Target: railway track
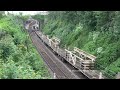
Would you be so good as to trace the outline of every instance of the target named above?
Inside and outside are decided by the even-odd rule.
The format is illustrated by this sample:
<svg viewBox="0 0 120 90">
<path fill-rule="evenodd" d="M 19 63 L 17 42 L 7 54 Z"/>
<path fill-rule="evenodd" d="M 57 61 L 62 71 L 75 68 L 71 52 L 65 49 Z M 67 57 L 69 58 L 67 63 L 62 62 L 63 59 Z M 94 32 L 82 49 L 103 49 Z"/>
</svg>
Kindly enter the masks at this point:
<svg viewBox="0 0 120 90">
<path fill-rule="evenodd" d="M 73 72 L 68 74 L 68 76 L 70 76 L 71 77 L 71 79 L 90 79 L 81 72 L 78 69 L 73 66 L 70 63 L 65 60 L 61 60 L 61 57 L 54 53 L 52 49 L 45 44 L 44 45 L 46 48 L 48 48 L 48 51 L 51 52 L 51 53 L 49 53 L 51 57 L 52 55 L 51 53 L 53 53 L 54 55 L 52 56 L 56 59 L 55 61 L 57 61 L 57 65 L 62 68 L 63 70 L 67 72 Z M 65 67 L 70 70 L 69 70 L 64 69 Z M 37 35 L 39 37 L 39 35 Z M 40 38 L 39 39 L 41 40 Z M 63 67 L 63 68 L 62 67 Z"/>
<path fill-rule="evenodd" d="M 55 77 L 59 79 L 69 79 L 69 77 L 67 77 L 67 75 L 55 64 L 57 63 L 54 63 L 50 57 L 45 53 L 42 52 L 42 57 L 43 55 L 44 60 L 46 63 L 50 68 L 54 73 L 55 71 L 56 76 Z"/>
<path fill-rule="evenodd" d="M 92 66 L 94 62 L 93 62 L 96 58 L 96 57 L 85 52 L 76 47 L 74 49 L 75 52 L 79 53 L 80 58 L 79 56 L 78 58 L 78 55 L 75 54 L 70 51 L 65 49 L 65 51 L 61 51 L 61 48 L 59 51 L 59 46 L 58 46 L 56 51 L 56 46 L 60 41 L 59 39 L 55 39 L 55 38 L 50 39 L 48 36 L 41 33 L 39 32 L 41 31 L 36 31 L 39 29 L 35 29 L 35 26 L 33 26 L 37 24 L 33 23 L 36 20 L 31 19 L 30 23 L 27 25 L 30 26 L 25 28 L 29 31 L 28 32 L 30 37 L 34 45 L 39 53 L 42 57 L 45 62 L 45 64 L 49 67 L 48 70 L 50 70 L 50 74 L 52 71 L 52 75 L 56 76 L 56 78 L 61 79 L 96 79 L 100 77 L 100 78 L 102 77 L 100 73 L 102 72 L 95 70 L 91 70 L 91 67 L 94 67 Z M 82 61 L 84 60 L 89 60 L 92 62 Z M 80 60 L 76 63 L 75 63 L 77 58 L 78 59 Z M 67 57 L 66 56 L 70 58 L 65 59 L 67 58 L 61 58 L 63 57 Z M 87 69 L 89 69 L 90 67 L 90 70 Z M 38 27 L 37 25 L 36 27 Z M 67 51 L 67 55 L 66 53 Z M 82 66 L 82 70 L 81 68 Z M 30 29 L 31 28 L 33 29 Z M 84 63 L 81 63 L 82 62 Z"/>
<path fill-rule="evenodd" d="M 44 48 L 39 42 L 38 37 L 34 34 L 36 33 L 32 33 L 29 35 L 33 38 L 31 38 L 36 47 L 38 51 L 41 55 L 45 62 L 51 70 L 52 72 L 56 74 L 56 78 L 59 79 L 70 79 L 70 77 L 66 75 L 66 73 L 60 69 L 57 65 L 55 61 L 52 60 L 54 59 L 50 58 L 52 57 L 48 55 L 43 48 Z"/>
<path fill-rule="evenodd" d="M 62 62 L 55 59 L 59 59 L 50 51 L 52 50 L 47 50 L 48 48 L 44 45 L 40 39 L 36 34 L 37 33 L 31 32 L 29 34 L 32 41 L 39 53 L 42 57 L 46 64 L 50 70 L 53 76 L 55 73 L 55 77 L 58 79 L 89 79 L 87 78 L 83 75 L 81 75 L 83 74 L 79 72 L 79 75 L 75 74 L 77 72 L 72 72 L 72 69 L 71 72 L 69 67 L 66 67 L 69 65 L 63 65 L 63 62 Z"/>
</svg>

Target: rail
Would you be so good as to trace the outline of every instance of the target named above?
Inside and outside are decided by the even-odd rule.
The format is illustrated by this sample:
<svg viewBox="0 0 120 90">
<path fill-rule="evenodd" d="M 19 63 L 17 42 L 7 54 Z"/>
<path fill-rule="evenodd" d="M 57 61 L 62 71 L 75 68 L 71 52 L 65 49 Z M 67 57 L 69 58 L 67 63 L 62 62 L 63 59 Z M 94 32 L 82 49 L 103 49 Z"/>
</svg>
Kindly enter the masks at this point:
<svg viewBox="0 0 120 90">
<path fill-rule="evenodd" d="M 70 79 L 70 77 L 66 75 L 66 74 L 63 70 L 62 71 L 60 67 L 58 67 L 58 66 L 54 60 L 52 59 L 50 55 L 46 53 L 44 48 L 40 43 L 40 38 L 39 40 L 35 34 L 31 36 L 33 39 L 32 38 L 33 43 L 36 43 L 36 46 L 37 50 L 41 50 L 39 51 L 38 51 L 44 60 L 45 62 L 51 70 L 53 73 L 53 75 L 56 75 L 52 78 L 63 79 Z M 33 37 L 33 36 L 34 36 L 35 37 Z"/>
<path fill-rule="evenodd" d="M 66 49 L 65 50 L 68 56 L 66 56 L 68 57 L 63 59 L 65 59 L 76 68 L 80 67 L 79 68 L 79 71 L 83 73 L 84 75 L 90 79 L 101 79 L 105 78 L 102 74 L 102 72 L 97 70 L 92 70 L 88 67 L 92 67 L 95 65 L 93 65 L 96 58 L 96 57 L 90 54 L 85 52 L 85 51 L 78 49 L 80 48 L 74 47 L 74 51 L 70 51 Z M 37 34 L 36 36 L 34 32 L 34 36 L 35 36 L 33 40 L 37 45 L 36 47 L 39 47 L 39 50 L 43 53 L 40 53 L 43 58 L 47 64 L 53 72 L 54 79 L 55 78 L 70 78 L 63 72 L 65 71 L 62 71 L 52 59 L 43 49 L 42 45 L 39 44 L 40 40 L 37 40 Z M 31 27 L 28 27 L 33 25 L 32 24 L 36 23 L 33 21 L 29 24 L 29 26 L 27 26 L 27 29 Z M 54 37 L 54 38 L 51 39 L 55 39 L 59 44 L 60 42 L 60 40 Z M 44 38 L 42 34 L 42 33 L 39 34 L 41 35 L 40 38 L 42 39 Z M 78 62 L 77 60 L 79 60 L 79 66 L 76 62 Z M 48 36 L 47 38 L 48 38 L 50 42 L 51 38 L 50 40 Z M 55 68 L 52 67 L 57 67 Z M 76 54 L 77 53 L 79 54 Z"/>
</svg>

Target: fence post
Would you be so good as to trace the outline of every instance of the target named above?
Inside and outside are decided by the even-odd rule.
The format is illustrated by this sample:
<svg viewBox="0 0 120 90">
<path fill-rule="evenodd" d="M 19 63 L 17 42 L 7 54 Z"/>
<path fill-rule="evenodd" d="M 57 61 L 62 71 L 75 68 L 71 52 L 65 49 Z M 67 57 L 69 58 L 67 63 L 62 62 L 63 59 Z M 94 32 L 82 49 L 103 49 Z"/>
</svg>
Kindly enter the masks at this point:
<svg viewBox="0 0 120 90">
<path fill-rule="evenodd" d="M 99 79 L 102 79 L 102 72 L 100 72 L 99 77 Z"/>
<path fill-rule="evenodd" d="M 53 78 L 56 79 L 56 74 L 55 72 Z"/>
<path fill-rule="evenodd" d="M 120 72 L 118 72 L 117 76 L 116 74 L 116 79 L 120 79 Z"/>
</svg>

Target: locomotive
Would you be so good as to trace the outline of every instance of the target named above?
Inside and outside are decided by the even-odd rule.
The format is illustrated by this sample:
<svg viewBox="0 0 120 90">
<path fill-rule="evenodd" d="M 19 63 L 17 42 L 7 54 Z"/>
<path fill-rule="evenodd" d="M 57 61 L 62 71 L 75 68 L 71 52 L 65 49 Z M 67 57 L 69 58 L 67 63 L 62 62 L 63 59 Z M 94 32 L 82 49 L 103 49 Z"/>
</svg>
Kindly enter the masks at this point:
<svg viewBox="0 0 120 90">
<path fill-rule="evenodd" d="M 35 30 L 39 30 L 39 22 L 37 20 L 33 19 L 31 18 L 33 17 L 29 17 L 29 18 L 25 23 L 25 29 L 34 31 Z"/>
</svg>

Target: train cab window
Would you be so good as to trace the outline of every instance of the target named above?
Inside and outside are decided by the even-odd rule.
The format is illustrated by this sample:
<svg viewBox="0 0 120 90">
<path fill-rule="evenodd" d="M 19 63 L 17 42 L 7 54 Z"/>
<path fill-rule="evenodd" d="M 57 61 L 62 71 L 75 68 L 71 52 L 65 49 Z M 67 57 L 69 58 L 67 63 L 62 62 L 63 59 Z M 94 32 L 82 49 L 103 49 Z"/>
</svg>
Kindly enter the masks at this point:
<svg viewBox="0 0 120 90">
<path fill-rule="evenodd" d="M 33 26 L 33 29 L 35 29 L 35 26 Z"/>
<path fill-rule="evenodd" d="M 38 27 L 35 28 L 40 29 Z"/>
</svg>

